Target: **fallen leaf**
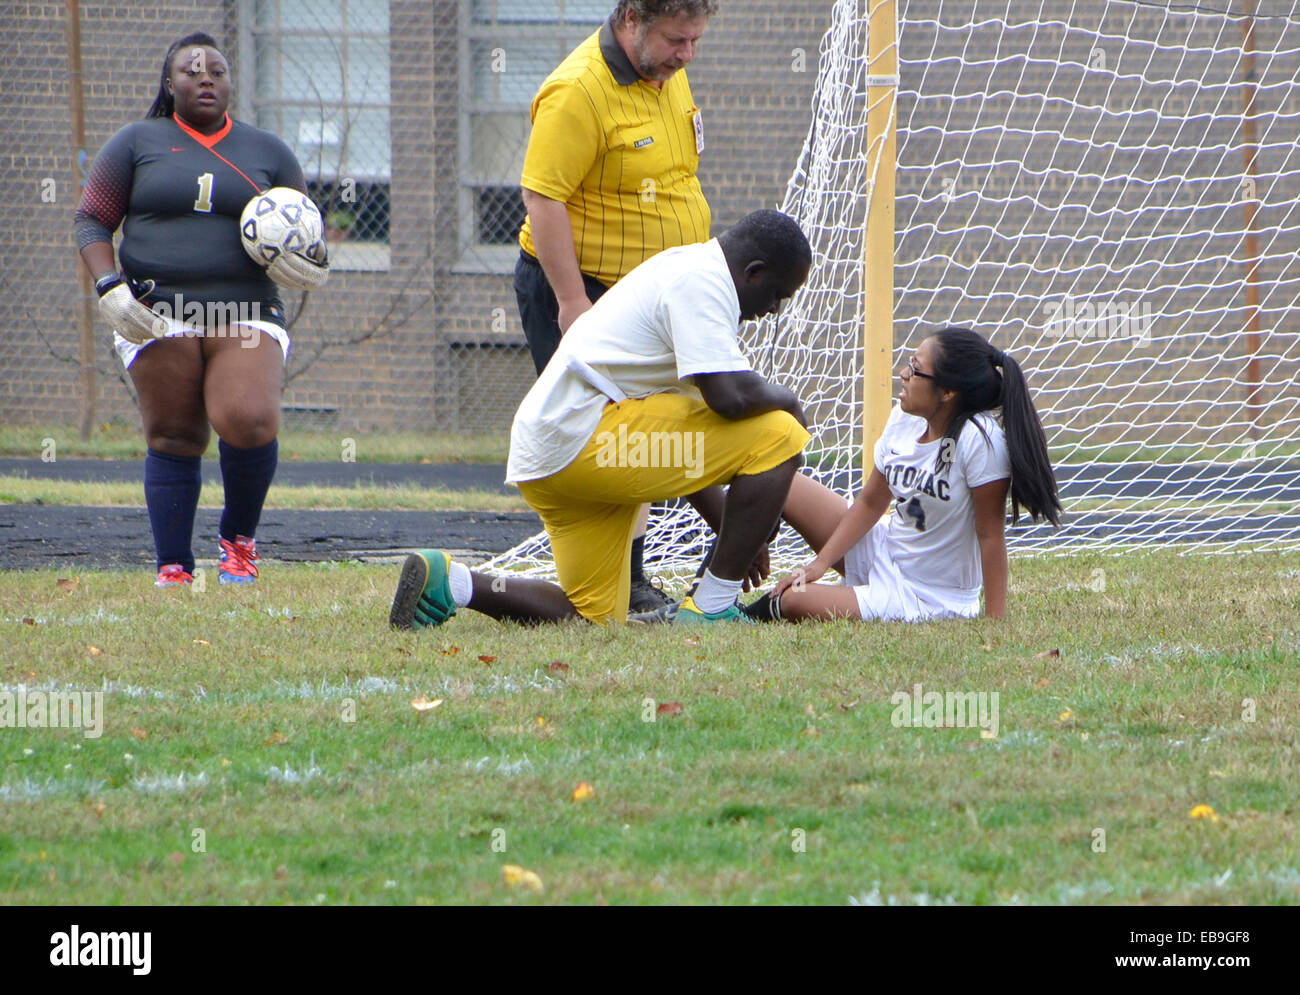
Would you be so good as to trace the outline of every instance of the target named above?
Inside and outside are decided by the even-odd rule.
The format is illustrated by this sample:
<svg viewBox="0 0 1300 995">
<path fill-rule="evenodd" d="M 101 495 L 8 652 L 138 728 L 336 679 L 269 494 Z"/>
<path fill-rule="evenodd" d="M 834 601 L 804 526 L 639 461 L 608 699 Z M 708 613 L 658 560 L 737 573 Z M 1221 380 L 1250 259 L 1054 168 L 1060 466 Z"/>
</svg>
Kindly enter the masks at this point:
<svg viewBox="0 0 1300 995">
<path fill-rule="evenodd" d="M 270 746 L 281 745 L 287 742 L 289 738 L 280 732 L 276 731 L 264 741 L 263 746 Z"/>
<path fill-rule="evenodd" d="M 580 802 L 589 800 L 595 797 L 595 790 L 592 784 L 584 780 L 580 781 L 572 793 L 571 798 L 571 802 Z"/>
<path fill-rule="evenodd" d="M 72 578 L 58 578 L 55 583 L 59 588 L 67 592 L 70 592 L 76 589 L 79 583 L 79 576 Z"/>
<path fill-rule="evenodd" d="M 441 651 L 442 655 L 455 655 L 459 653 L 459 648 L 453 645 L 447 649 Z"/>
<path fill-rule="evenodd" d="M 212 646 L 209 641 L 201 639 L 193 639 L 192 642 L 195 645 L 206 647 Z"/>
<path fill-rule="evenodd" d="M 274 871 L 274 877 L 278 880 L 285 880 L 289 877 L 287 866 L 281 865 Z"/>
<path fill-rule="evenodd" d="M 409 649 L 402 647 L 395 647 L 396 652 L 400 655 L 408 656 L 408 657 L 412 655 L 412 653 Z"/>
<path fill-rule="evenodd" d="M 86 646 L 88 654 L 92 657 L 96 657 L 102 654 L 104 651 L 97 646 L 93 645 Z"/>
<path fill-rule="evenodd" d="M 699 637 L 685 637 L 683 640 L 684 644 L 690 646 L 699 646 L 701 641 Z"/>
<path fill-rule="evenodd" d="M 227 758 L 221 758 L 221 764 L 222 768 L 226 768 L 231 765 L 231 761 Z"/>
<path fill-rule="evenodd" d="M 843 711 L 850 711 L 855 709 L 860 703 L 860 698 L 856 698 L 850 702 L 841 702 L 839 706 Z"/>
<path fill-rule="evenodd" d="M 97 802 L 92 807 L 92 811 L 97 817 L 101 817 L 106 809 L 106 804 L 102 802 Z"/>
<path fill-rule="evenodd" d="M 1054 648 L 1036 654 L 1035 659 L 1057 659 L 1061 656 L 1059 648 Z"/>
<path fill-rule="evenodd" d="M 551 661 L 548 667 L 548 671 L 553 674 L 567 674 L 570 668 L 568 664 L 557 659 Z"/>
<path fill-rule="evenodd" d="M 541 893 L 544 887 L 540 876 L 535 872 L 514 864 L 507 864 L 502 866 L 502 881 L 509 888 L 520 888 L 536 893 Z"/>
<path fill-rule="evenodd" d="M 486 655 L 479 655 L 478 660 L 484 664 L 489 665 L 494 662 L 497 658 L 496 656 Z"/>
<path fill-rule="evenodd" d="M 1036 681 L 1034 686 L 1041 689 L 1048 687 L 1050 682 L 1046 677 L 1044 677 L 1037 681 Z"/>
<path fill-rule="evenodd" d="M 665 702 L 658 705 L 656 710 L 658 715 L 664 715 L 668 716 L 675 715 L 682 713 L 684 709 L 682 703 L 675 701 L 670 702 Z"/>
<path fill-rule="evenodd" d="M 140 727 L 132 727 L 132 734 L 133 738 L 139 741 L 143 741 L 147 739 L 148 734 L 146 730 Z"/>
<path fill-rule="evenodd" d="M 443 703 L 444 699 L 435 699 L 431 700 L 423 697 L 415 699 L 411 702 L 412 708 L 418 712 L 426 712 L 437 708 Z"/>
<path fill-rule="evenodd" d="M 1211 806 L 1204 804 L 1198 804 L 1191 809 L 1188 814 L 1190 818 L 1208 820 L 1214 822 L 1220 822 L 1219 816 Z"/>
<path fill-rule="evenodd" d="M 1072 722 L 1075 716 L 1071 709 L 1067 708 L 1059 714 L 1057 720 L 1058 723 L 1065 723 Z"/>
<path fill-rule="evenodd" d="M 24 617 L 22 620 L 22 624 L 27 625 L 31 625 L 33 626 L 37 624 L 34 618 L 28 617 Z"/>
</svg>

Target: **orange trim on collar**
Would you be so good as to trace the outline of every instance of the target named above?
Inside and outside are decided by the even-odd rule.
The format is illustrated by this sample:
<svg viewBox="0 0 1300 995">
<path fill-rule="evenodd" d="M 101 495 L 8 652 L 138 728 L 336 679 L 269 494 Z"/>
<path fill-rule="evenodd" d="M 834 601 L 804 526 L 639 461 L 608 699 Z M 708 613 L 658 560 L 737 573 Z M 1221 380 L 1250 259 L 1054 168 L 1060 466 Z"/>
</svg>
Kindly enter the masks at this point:
<svg viewBox="0 0 1300 995">
<path fill-rule="evenodd" d="M 217 132 L 211 135 L 202 134 L 184 122 L 178 117 L 173 114 L 173 121 L 177 126 L 201 145 L 210 150 L 227 135 L 233 126 L 233 121 L 226 112 L 224 126 Z"/>
</svg>

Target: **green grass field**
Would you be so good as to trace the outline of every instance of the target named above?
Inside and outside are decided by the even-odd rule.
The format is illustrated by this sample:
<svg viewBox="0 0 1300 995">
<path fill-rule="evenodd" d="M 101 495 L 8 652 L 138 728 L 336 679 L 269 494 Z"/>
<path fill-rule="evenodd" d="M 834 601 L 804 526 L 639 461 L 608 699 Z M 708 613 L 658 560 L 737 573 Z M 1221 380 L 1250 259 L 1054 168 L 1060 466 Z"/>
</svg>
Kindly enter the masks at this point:
<svg viewBox="0 0 1300 995">
<path fill-rule="evenodd" d="M 283 428 L 279 435 L 281 460 L 338 461 L 348 444 L 348 455 L 358 463 L 505 463 L 508 449 L 508 433 L 461 435 L 431 432 L 362 432 L 339 429 L 330 431 L 289 428 Z M 96 426 L 88 440 L 81 441 L 74 425 L 0 425 L 0 457 L 29 458 L 71 458 L 144 459 L 147 444 L 138 424 L 111 423 Z M 217 458 L 217 439 L 214 432 L 206 456 Z"/>
<path fill-rule="evenodd" d="M 1300 554 L 1192 557 L 1145 553 L 1126 557 L 1019 558 L 1012 562 L 1011 619 L 914 625 L 847 624 L 696 630 L 505 626 L 465 611 L 440 630 L 398 634 L 385 625 L 395 567 L 266 563 L 257 590 L 156 591 L 147 572 L 93 572 L 60 586 L 56 572 L 5 573 L 0 590 L 3 688 L 104 690 L 105 730 L 96 740 L 75 729 L 0 729 L 0 892 L 8 903 L 1292 903 L 1300 901 L 1296 784 L 1300 782 Z M 890 696 L 920 683 L 927 692 L 999 692 L 997 737 L 973 728 L 897 728 Z M 536 872 L 540 894 L 502 881 L 507 863 Z M 411 707 L 417 699 L 443 700 L 428 712 Z M 1191 818 L 1197 805 L 1211 806 L 1215 818 Z M 583 780 L 595 797 L 570 800 Z"/>
<path fill-rule="evenodd" d="M 419 511 L 474 510 L 486 512 L 529 511 L 529 506 L 518 493 L 506 494 L 481 490 L 450 490 L 412 485 L 290 486 L 273 484 L 264 505 L 269 509 L 415 510 Z M 141 507 L 144 503 L 143 482 L 90 482 L 0 475 L 0 505 L 41 503 L 54 505 Z M 223 493 L 219 478 L 205 482 L 201 506 L 220 507 Z"/>
</svg>

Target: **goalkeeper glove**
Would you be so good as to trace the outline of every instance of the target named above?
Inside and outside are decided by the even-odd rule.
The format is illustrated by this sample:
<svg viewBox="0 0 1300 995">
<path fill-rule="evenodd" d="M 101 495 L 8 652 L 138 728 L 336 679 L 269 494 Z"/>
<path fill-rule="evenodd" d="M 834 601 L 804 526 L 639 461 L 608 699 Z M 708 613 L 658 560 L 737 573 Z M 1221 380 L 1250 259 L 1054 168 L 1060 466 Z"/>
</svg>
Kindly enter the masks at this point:
<svg viewBox="0 0 1300 995">
<path fill-rule="evenodd" d="M 320 242 L 312 247 L 313 254 L 319 256 L 319 260 L 297 252 L 281 252 L 267 267 L 267 273 L 277 284 L 290 290 L 309 291 L 322 286 L 329 276 L 329 267 L 324 243 Z"/>
<path fill-rule="evenodd" d="M 166 334 L 168 325 L 165 319 L 156 314 L 137 299 L 118 273 L 112 272 L 99 278 L 95 285 L 99 298 L 98 306 L 100 313 L 112 329 L 128 341 L 136 345 L 141 345 Z"/>
</svg>

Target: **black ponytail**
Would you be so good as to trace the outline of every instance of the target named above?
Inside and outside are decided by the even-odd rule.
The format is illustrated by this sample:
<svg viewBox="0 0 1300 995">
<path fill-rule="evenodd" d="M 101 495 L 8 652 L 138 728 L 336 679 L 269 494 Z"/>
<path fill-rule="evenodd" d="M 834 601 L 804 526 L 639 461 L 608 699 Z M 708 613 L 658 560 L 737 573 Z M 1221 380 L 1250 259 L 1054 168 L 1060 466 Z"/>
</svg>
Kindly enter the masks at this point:
<svg viewBox="0 0 1300 995">
<path fill-rule="evenodd" d="M 1032 402 L 1023 372 L 1014 358 L 998 350 L 972 329 L 948 326 L 935 333 L 934 378 L 935 386 L 959 392 L 958 409 L 944 436 L 953 443 L 939 451 L 953 452 L 962 428 L 978 413 L 1000 407 L 1011 467 L 1012 525 L 1017 524 L 1022 506 L 1035 522 L 1042 518 L 1059 527 L 1061 507 L 1042 426 Z M 977 421 L 976 428 L 988 438 Z"/>
<path fill-rule="evenodd" d="M 170 76 L 172 63 L 178 51 L 187 46 L 212 48 L 219 50 L 213 37 L 206 33 L 198 32 L 185 36 L 172 43 L 167 52 L 163 62 L 158 93 L 146 115 L 146 119 L 153 118 L 174 117 L 174 98 L 170 92 L 167 83 Z"/>
</svg>

